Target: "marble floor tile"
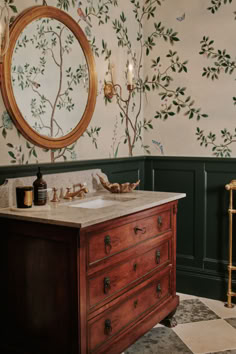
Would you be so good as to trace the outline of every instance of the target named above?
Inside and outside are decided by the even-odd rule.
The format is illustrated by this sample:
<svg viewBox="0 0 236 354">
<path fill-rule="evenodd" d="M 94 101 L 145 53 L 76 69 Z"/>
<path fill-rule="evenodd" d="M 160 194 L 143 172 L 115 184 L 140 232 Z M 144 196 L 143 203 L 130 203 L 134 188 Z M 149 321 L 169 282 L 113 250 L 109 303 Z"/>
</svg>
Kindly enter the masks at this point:
<svg viewBox="0 0 236 354">
<path fill-rule="evenodd" d="M 173 330 L 162 326 L 163 327 L 154 328 L 142 337 L 130 347 L 125 351 L 125 354 L 182 354 L 192 354 L 192 352 L 175 333 Z"/>
<path fill-rule="evenodd" d="M 202 321 L 210 320 L 219 319 L 219 316 L 218 316 L 207 306 L 201 301 L 199 299 L 195 298 L 196 299 L 190 299 L 181 301 L 179 306 L 175 315 L 175 318 L 178 324 L 179 324 Z"/>
<path fill-rule="evenodd" d="M 177 293 L 178 296 L 179 294 L 180 300 L 181 301 L 191 299 L 196 299 L 197 297 L 193 295 L 185 294 L 181 293 Z"/>
<path fill-rule="evenodd" d="M 151 330 L 130 347 L 122 354 L 199 354 L 236 354 L 236 308 L 230 309 L 224 307 L 224 302 L 177 293 L 180 297 L 180 305 L 177 310 L 175 317 L 178 323 L 177 327 L 170 329 L 158 324 Z"/>
<path fill-rule="evenodd" d="M 164 327 L 163 326 L 163 325 L 159 323 L 152 328 Z"/>
<path fill-rule="evenodd" d="M 226 304 L 222 301 L 219 301 L 211 299 L 203 298 L 198 298 L 206 305 L 220 317 L 223 318 L 229 318 L 236 317 L 236 306 L 233 308 L 228 308 L 223 305 Z"/>
<path fill-rule="evenodd" d="M 213 353 L 221 351 L 230 350 L 236 350 L 236 330 L 228 323 L 222 319 L 217 320 L 203 321 L 190 323 L 186 324 L 180 324 L 172 329 L 192 351 L 194 354 Z"/>
<path fill-rule="evenodd" d="M 231 318 L 225 319 L 230 325 L 236 329 L 236 316 L 235 318 Z"/>
</svg>

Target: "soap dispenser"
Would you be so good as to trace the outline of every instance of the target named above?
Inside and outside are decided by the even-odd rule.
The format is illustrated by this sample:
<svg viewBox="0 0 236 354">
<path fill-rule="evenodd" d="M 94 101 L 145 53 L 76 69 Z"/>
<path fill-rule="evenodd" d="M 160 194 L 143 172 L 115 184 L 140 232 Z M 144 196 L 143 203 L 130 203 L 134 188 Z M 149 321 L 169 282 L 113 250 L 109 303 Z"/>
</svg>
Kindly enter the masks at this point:
<svg viewBox="0 0 236 354">
<path fill-rule="evenodd" d="M 47 185 L 45 181 L 43 179 L 42 174 L 40 170 L 40 167 L 38 167 L 37 179 L 33 182 L 34 198 L 34 205 L 45 205 L 47 201 Z"/>
</svg>

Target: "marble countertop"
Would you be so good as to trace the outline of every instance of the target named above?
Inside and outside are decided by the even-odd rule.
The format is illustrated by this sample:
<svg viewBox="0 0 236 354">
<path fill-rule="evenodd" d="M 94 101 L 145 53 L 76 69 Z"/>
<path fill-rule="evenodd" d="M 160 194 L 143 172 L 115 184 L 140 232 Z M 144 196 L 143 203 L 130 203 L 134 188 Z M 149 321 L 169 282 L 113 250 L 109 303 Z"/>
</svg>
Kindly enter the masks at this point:
<svg viewBox="0 0 236 354">
<path fill-rule="evenodd" d="M 187 195 L 183 193 L 155 192 L 149 191 L 136 191 L 136 190 L 129 193 L 119 194 L 112 194 L 107 191 L 87 194 L 84 199 L 75 199 L 72 201 L 62 200 L 57 203 L 50 203 L 44 207 L 40 207 L 34 206 L 29 209 L 5 208 L 0 209 L 0 216 L 14 219 L 51 224 L 67 226 L 71 227 L 82 228 L 119 217 L 140 211 L 170 202 L 179 199 L 183 198 Z M 111 200 L 111 205 L 99 208 L 71 207 L 76 204 L 82 204 L 93 200 L 98 202 L 93 205 L 98 203 L 101 198 L 106 201 Z"/>
</svg>

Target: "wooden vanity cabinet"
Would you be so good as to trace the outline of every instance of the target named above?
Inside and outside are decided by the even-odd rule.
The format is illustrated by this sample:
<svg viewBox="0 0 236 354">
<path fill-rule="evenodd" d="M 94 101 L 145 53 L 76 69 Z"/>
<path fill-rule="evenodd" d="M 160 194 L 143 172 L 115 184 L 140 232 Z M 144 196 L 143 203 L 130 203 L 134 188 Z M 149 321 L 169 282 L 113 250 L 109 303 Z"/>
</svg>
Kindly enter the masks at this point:
<svg viewBox="0 0 236 354">
<path fill-rule="evenodd" d="M 2 279 L 3 289 L 1 293 L 1 316 L 5 326 L 0 336 L 1 353 L 37 354 L 120 353 L 155 325 L 174 312 L 179 302 L 176 292 L 176 222 L 177 200 L 169 203 L 81 229 L 0 217 L 1 239 Z"/>
</svg>

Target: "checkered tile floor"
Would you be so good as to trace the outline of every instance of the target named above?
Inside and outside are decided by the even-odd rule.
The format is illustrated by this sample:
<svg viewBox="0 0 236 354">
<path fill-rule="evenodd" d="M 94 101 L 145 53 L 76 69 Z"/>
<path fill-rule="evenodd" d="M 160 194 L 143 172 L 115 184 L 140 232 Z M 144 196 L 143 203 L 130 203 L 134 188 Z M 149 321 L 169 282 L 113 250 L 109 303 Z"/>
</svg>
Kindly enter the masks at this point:
<svg viewBox="0 0 236 354">
<path fill-rule="evenodd" d="M 176 313 L 175 317 L 178 323 L 178 325 L 172 329 L 167 328 L 161 325 L 156 326 L 125 351 L 125 354 L 192 354 L 190 353 L 199 354 L 207 353 L 214 354 L 236 354 L 236 306 L 232 309 L 224 308 L 224 303 L 219 301 L 187 295 L 180 294 L 180 304 Z"/>
</svg>

